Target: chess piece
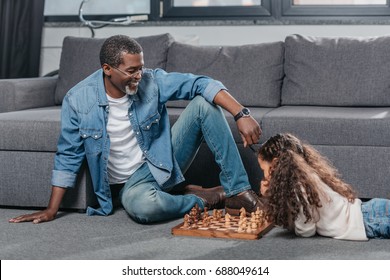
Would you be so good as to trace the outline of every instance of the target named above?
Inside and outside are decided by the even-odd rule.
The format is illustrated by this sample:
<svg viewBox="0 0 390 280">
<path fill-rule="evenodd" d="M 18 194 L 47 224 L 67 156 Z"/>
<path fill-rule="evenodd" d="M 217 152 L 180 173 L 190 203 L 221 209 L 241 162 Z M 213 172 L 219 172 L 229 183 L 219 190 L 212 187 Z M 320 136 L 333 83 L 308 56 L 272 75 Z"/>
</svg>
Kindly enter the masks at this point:
<svg viewBox="0 0 390 280">
<path fill-rule="evenodd" d="M 203 215 L 203 219 L 207 219 L 209 216 L 208 209 L 206 206 L 204 209 Z"/>
<path fill-rule="evenodd" d="M 258 207 L 255 213 L 255 216 L 257 224 L 261 225 L 260 224 L 261 222 L 260 219 L 261 219 L 260 216 L 260 212 L 259 207 Z"/>
<path fill-rule="evenodd" d="M 257 221 L 256 220 L 256 217 L 254 212 L 251 212 L 251 217 L 250 221 L 253 222 Z"/>
<path fill-rule="evenodd" d="M 185 228 L 189 228 L 190 226 L 190 216 L 187 214 L 185 214 L 184 219 L 183 227 Z"/>
<path fill-rule="evenodd" d="M 201 210 L 198 204 L 195 204 L 195 211 L 197 220 L 200 220 L 201 216 Z"/>
<path fill-rule="evenodd" d="M 246 230 L 247 225 L 246 218 L 247 217 L 241 219 L 240 217 L 239 223 L 238 232 L 245 232 Z"/>
<path fill-rule="evenodd" d="M 238 231 L 239 232 L 245 232 L 247 228 L 247 220 L 246 216 L 241 216 L 240 214 L 240 219 L 238 223 L 239 224 Z"/>
<path fill-rule="evenodd" d="M 260 221 L 259 222 L 260 226 L 263 226 L 265 223 L 265 214 L 263 210 L 260 210 L 259 219 Z"/>
<path fill-rule="evenodd" d="M 217 219 L 217 209 L 213 209 L 213 215 L 212 215 L 214 219 Z"/>
<path fill-rule="evenodd" d="M 254 232 L 258 227 L 258 218 L 257 220 L 256 215 L 253 211 L 251 214 L 251 228 Z"/>
<path fill-rule="evenodd" d="M 189 213 L 192 222 L 195 223 L 199 220 L 199 211 L 198 213 L 199 207 L 197 207 L 197 203 L 190 211 L 190 215 Z"/>
<path fill-rule="evenodd" d="M 240 217 L 246 217 L 246 211 L 244 207 L 243 206 L 240 210 Z"/>
<path fill-rule="evenodd" d="M 222 219 L 223 211 L 221 210 L 217 210 L 217 219 L 218 221 Z"/>
<path fill-rule="evenodd" d="M 228 212 L 225 216 L 225 227 L 230 227 L 231 217 L 231 216 Z"/>
</svg>

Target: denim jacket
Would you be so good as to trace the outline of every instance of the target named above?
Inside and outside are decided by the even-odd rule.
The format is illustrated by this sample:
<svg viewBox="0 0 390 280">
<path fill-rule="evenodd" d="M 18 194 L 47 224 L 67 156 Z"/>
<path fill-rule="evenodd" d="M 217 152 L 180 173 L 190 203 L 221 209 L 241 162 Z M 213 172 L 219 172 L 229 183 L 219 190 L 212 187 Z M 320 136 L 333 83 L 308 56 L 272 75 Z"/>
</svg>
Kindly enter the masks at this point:
<svg viewBox="0 0 390 280">
<path fill-rule="evenodd" d="M 110 140 L 106 127 L 108 122 L 109 106 L 103 80 L 103 71 L 100 69 L 69 90 L 62 103 L 61 120 L 61 132 L 59 137 L 52 175 L 52 185 L 65 188 L 71 188 L 75 186 L 77 175 L 84 160 L 86 158 L 92 178 L 92 184 L 100 206 L 99 210 L 88 207 L 87 215 L 109 215 L 113 209 L 107 168 L 110 146 Z M 222 83 L 204 76 L 199 76 L 191 74 L 168 73 L 161 69 L 146 69 L 140 82 L 137 94 L 129 97 L 130 105 L 128 115 L 139 145 L 143 152 L 150 170 L 159 185 L 166 189 L 183 181 L 184 177 L 172 153 L 171 135 L 169 118 L 165 104 L 168 100 L 191 99 L 200 94 L 211 104 L 215 96 L 221 89 L 226 89 Z"/>
</svg>

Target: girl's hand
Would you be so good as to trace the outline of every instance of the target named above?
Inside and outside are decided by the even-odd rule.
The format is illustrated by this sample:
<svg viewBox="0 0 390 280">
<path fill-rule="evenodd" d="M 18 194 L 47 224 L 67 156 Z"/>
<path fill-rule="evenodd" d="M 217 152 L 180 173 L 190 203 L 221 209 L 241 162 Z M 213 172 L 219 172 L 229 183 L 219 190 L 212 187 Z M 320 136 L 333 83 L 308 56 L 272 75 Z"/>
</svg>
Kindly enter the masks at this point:
<svg viewBox="0 0 390 280">
<path fill-rule="evenodd" d="M 261 196 L 268 197 L 269 195 L 269 181 L 265 180 L 262 180 L 260 186 L 260 193 L 263 195 Z"/>
</svg>

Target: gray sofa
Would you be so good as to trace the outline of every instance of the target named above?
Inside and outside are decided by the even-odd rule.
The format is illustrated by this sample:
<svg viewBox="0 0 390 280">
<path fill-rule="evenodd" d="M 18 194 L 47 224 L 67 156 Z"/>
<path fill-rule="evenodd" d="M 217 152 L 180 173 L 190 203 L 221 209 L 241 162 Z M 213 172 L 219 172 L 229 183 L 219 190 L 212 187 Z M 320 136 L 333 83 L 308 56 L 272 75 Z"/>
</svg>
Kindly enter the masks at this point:
<svg viewBox="0 0 390 280">
<path fill-rule="evenodd" d="M 343 175 L 344 179 L 355 187 L 362 198 L 381 197 L 390 197 L 390 99 L 390 37 L 364 38 L 318 38 L 295 35 L 288 36 L 284 42 L 276 42 L 238 46 L 195 46 L 178 42 L 169 34 L 136 38 L 144 48 L 145 67 L 208 75 L 223 82 L 240 102 L 251 109 L 252 115 L 261 123 L 263 131 L 262 142 L 277 132 L 291 132 L 312 144 L 330 159 Z M 58 76 L 27 79 L 0 80 L 0 206 L 26 207 L 46 207 L 51 192 L 50 179 L 60 126 L 60 112 L 62 99 L 69 88 L 100 67 L 98 53 L 104 39 L 66 37 L 64 40 Z M 207 146 L 203 145 L 186 176 L 188 182 L 209 186 L 218 184 L 218 169 Z M 61 208 L 83 210 L 96 203 L 92 188 L 89 174 L 85 165 L 79 175 L 77 187 L 67 192 Z M 253 187 L 256 192 L 262 175 L 257 163 L 256 157 L 250 149 L 244 149 L 232 116 L 225 114 L 231 127 Z M 171 121 L 173 124 L 187 103 L 183 100 L 168 103 Z"/>
</svg>

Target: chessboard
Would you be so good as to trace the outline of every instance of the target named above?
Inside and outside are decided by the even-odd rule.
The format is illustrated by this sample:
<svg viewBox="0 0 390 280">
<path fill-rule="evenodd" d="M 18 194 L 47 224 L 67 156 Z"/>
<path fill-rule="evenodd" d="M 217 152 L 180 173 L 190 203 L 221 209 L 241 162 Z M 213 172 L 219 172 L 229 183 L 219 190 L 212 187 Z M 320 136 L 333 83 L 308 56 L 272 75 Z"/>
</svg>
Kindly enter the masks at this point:
<svg viewBox="0 0 390 280">
<path fill-rule="evenodd" d="M 266 221 L 264 217 L 263 211 L 258 208 L 256 212 L 248 213 L 248 215 L 243 207 L 240 211 L 240 216 L 236 216 L 230 215 L 223 210 L 218 210 L 214 209 L 211 213 L 206 209 L 202 212 L 197 205 L 189 213 L 184 216 L 184 221 L 171 229 L 173 235 L 205 237 L 212 238 L 246 239 L 251 240 L 259 239 L 273 228 L 273 224 Z"/>
</svg>

